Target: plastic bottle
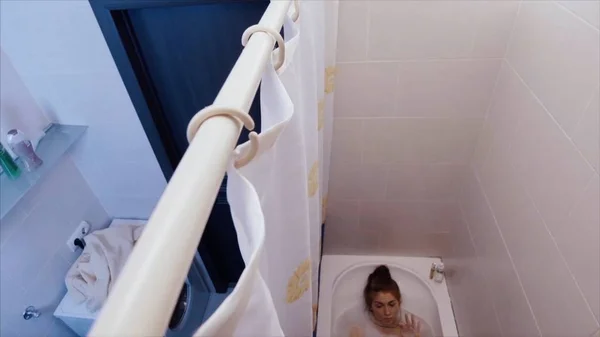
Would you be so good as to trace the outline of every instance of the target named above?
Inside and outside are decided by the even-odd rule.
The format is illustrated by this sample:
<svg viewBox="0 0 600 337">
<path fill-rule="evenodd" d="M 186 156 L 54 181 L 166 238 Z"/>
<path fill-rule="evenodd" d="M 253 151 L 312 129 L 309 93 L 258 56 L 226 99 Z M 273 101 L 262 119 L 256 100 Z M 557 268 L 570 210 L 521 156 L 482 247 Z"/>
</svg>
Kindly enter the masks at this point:
<svg viewBox="0 0 600 337">
<path fill-rule="evenodd" d="M 13 129 L 8 132 L 7 139 L 9 145 L 11 149 L 20 159 L 25 169 L 29 172 L 31 172 L 35 170 L 43 164 L 43 162 L 37 155 L 30 140 L 28 140 L 24 134 L 20 131 L 16 129 Z"/>
<path fill-rule="evenodd" d="M 5 149 L 0 142 L 0 166 L 2 166 L 4 172 L 10 180 L 14 180 L 19 177 L 21 173 L 20 169 L 6 149 Z"/>
<path fill-rule="evenodd" d="M 443 281 L 444 277 L 444 265 L 443 263 L 440 263 L 436 264 L 436 271 L 434 277 L 434 281 L 440 283 Z"/>
</svg>

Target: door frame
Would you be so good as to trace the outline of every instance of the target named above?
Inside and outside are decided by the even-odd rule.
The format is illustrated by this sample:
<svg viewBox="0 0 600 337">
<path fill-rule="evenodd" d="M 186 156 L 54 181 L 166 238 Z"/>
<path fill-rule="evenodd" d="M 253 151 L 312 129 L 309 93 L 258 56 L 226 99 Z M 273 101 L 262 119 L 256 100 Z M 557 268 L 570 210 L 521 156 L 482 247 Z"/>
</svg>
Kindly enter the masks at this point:
<svg viewBox="0 0 600 337">
<path fill-rule="evenodd" d="M 129 10 L 156 7 L 169 7 L 215 3 L 265 1 L 263 0 L 88 0 L 93 11 L 140 121 L 167 182 L 172 177 L 174 170 L 183 154 L 177 147 L 173 136 L 168 125 L 166 115 L 162 108 L 160 100 L 151 78 L 127 12 Z M 207 247 L 199 243 L 198 251 L 201 255 L 204 266 L 203 270 L 208 274 L 206 279 L 210 280 L 213 284 L 207 284 L 208 289 L 224 292 L 232 285 L 221 276 L 216 265 L 217 261 L 213 261 Z M 219 194 L 224 194 L 223 187 Z"/>
<path fill-rule="evenodd" d="M 143 58 L 140 52 L 139 45 L 131 27 L 131 23 L 127 15 L 127 10 L 149 7 L 170 6 L 180 5 L 192 2 L 194 0 L 89 0 L 90 4 L 126 88 L 158 162 L 165 177 L 169 181 L 177 164 L 176 156 L 178 152 L 166 122 L 165 114 L 162 108 Z"/>
</svg>

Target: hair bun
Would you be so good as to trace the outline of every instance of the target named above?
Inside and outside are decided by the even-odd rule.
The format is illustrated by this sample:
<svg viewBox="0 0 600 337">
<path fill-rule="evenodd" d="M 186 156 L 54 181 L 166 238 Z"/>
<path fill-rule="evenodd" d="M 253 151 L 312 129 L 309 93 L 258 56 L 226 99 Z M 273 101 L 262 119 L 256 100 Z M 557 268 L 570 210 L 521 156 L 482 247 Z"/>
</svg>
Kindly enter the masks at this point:
<svg viewBox="0 0 600 337">
<path fill-rule="evenodd" d="M 392 279 L 391 274 L 389 268 L 385 265 L 380 265 L 369 275 L 369 279 L 371 280 L 386 281 Z"/>
<path fill-rule="evenodd" d="M 369 311 L 371 310 L 371 306 L 376 293 L 381 292 L 387 292 L 392 294 L 399 301 L 401 301 L 401 295 L 399 286 L 392 278 L 389 268 L 385 265 L 378 265 L 368 277 L 367 283 L 363 291 L 363 295 L 365 303 L 365 308 Z"/>
</svg>

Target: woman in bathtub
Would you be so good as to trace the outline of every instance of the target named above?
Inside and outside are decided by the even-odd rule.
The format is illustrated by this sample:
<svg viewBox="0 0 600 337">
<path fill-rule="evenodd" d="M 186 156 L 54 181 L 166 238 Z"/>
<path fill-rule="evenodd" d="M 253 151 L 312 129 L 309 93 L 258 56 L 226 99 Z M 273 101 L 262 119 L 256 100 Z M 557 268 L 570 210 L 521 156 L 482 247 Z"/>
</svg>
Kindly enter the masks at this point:
<svg viewBox="0 0 600 337">
<path fill-rule="evenodd" d="M 398 284 L 394 281 L 387 266 L 380 264 L 369 276 L 363 294 L 367 318 L 364 320 L 363 324 L 357 324 L 352 326 L 350 332 L 350 337 L 372 337 L 387 336 L 410 337 L 432 337 L 432 330 L 422 319 L 401 308 L 402 302 L 402 298 Z"/>
</svg>

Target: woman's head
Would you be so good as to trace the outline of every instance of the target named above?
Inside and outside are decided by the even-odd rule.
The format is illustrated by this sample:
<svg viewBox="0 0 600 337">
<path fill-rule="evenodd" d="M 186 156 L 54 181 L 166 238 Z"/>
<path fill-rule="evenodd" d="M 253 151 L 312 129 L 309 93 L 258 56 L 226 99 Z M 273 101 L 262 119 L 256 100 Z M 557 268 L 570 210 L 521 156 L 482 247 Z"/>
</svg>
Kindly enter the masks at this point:
<svg viewBox="0 0 600 337">
<path fill-rule="evenodd" d="M 369 276 L 363 293 L 366 309 L 372 313 L 375 319 L 383 323 L 394 323 L 401 304 L 401 294 L 397 283 L 392 278 L 388 267 L 384 265 L 379 265 Z"/>
</svg>

